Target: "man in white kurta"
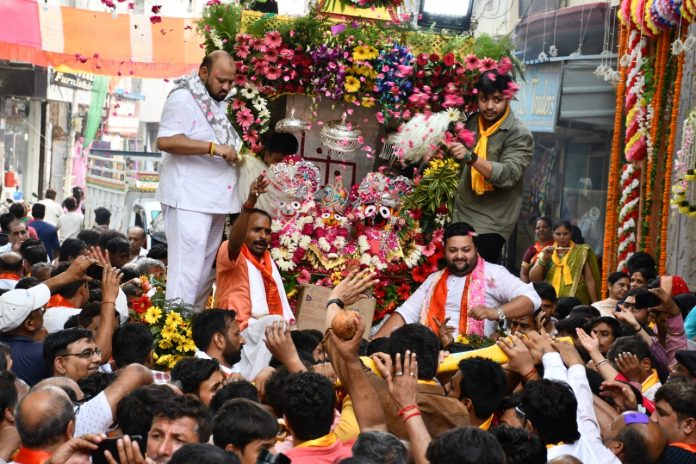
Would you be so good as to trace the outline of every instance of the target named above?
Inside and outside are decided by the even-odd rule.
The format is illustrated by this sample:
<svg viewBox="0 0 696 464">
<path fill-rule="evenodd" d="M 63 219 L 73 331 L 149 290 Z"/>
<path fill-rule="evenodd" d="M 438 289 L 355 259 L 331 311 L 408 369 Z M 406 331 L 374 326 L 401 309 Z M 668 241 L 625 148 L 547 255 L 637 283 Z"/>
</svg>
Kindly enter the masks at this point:
<svg viewBox="0 0 696 464">
<path fill-rule="evenodd" d="M 444 232 L 444 247 L 446 268 L 430 275 L 420 287 L 395 312 L 377 333 L 374 338 L 386 336 L 404 324 L 421 322 L 437 332 L 439 324 L 449 317 L 454 336 L 472 334 L 490 336 L 496 329 L 498 320 L 520 317 L 531 313 L 542 304 L 540 299 L 531 284 L 526 284 L 511 274 L 502 266 L 486 262 L 477 253 L 475 243 L 475 232 L 470 225 L 461 222 L 450 225 Z M 443 307 L 435 308 L 438 291 L 442 292 L 441 303 Z"/>
<path fill-rule="evenodd" d="M 235 75 L 234 60 L 225 51 L 216 51 L 205 57 L 197 74 L 178 80 L 178 87 L 170 93 L 164 106 L 158 134 L 157 145 L 164 153 L 160 169 L 160 180 L 156 197 L 162 204 L 168 247 L 167 299 L 180 299 L 200 310 L 206 305 L 214 277 L 212 266 L 220 243 L 227 214 L 240 212 L 240 202 L 236 194 L 237 170 L 235 165 L 241 141 L 227 119 L 225 99 L 231 88 Z"/>
</svg>

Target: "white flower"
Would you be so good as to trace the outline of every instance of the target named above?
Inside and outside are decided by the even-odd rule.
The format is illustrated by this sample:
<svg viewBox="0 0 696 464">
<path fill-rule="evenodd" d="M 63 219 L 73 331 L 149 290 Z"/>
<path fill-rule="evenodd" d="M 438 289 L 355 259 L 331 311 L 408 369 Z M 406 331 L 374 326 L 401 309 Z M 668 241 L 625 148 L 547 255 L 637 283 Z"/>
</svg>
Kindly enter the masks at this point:
<svg viewBox="0 0 696 464">
<path fill-rule="evenodd" d="M 372 257 L 368 254 L 363 254 L 360 259 L 360 263 L 364 265 L 371 265 L 372 261 Z"/>
<path fill-rule="evenodd" d="M 277 261 L 276 263 L 279 269 L 283 271 L 290 271 L 294 269 L 295 268 L 295 264 L 291 261 L 287 261 L 281 260 L 283 261 Z"/>
<path fill-rule="evenodd" d="M 211 40 L 216 48 L 217 49 L 219 50 L 223 48 L 223 43 L 221 38 L 215 32 L 211 32 L 210 37 Z"/>
<path fill-rule="evenodd" d="M 459 120 L 461 114 L 459 110 L 455 108 L 450 108 L 448 109 L 447 110 L 447 115 L 449 120 L 454 122 Z"/>
<path fill-rule="evenodd" d="M 318 241 L 318 245 L 321 250 L 325 252 L 329 252 L 331 248 L 331 247 L 328 241 L 325 237 L 321 237 Z"/>
<path fill-rule="evenodd" d="M 311 237 L 307 235 L 303 235 L 299 242 L 299 247 L 302 249 L 306 250 L 311 242 Z"/>
<path fill-rule="evenodd" d="M 250 100 L 254 98 L 258 93 L 256 89 L 247 85 L 244 89 L 241 90 L 241 95 L 245 98 Z"/>
<path fill-rule="evenodd" d="M 258 117 L 263 120 L 266 120 L 270 118 L 270 112 L 268 111 L 269 110 L 265 108 L 261 110 L 260 110 L 258 114 Z"/>
<path fill-rule="evenodd" d="M 301 235 L 299 231 L 294 231 L 292 234 L 292 244 L 297 243 L 300 241 L 301 237 Z"/>
<path fill-rule="evenodd" d="M 368 242 L 366 236 L 362 235 L 358 238 L 358 243 L 360 251 L 364 253 L 365 252 L 370 249 L 369 243 Z"/>
<path fill-rule="evenodd" d="M 285 247 L 289 247 L 292 242 L 292 239 L 290 235 L 286 234 L 284 234 L 280 236 L 280 244 Z"/>
<path fill-rule="evenodd" d="M 341 236 L 338 236 L 334 241 L 333 243 L 336 249 L 341 250 L 346 245 L 346 241 L 345 237 Z"/>
</svg>

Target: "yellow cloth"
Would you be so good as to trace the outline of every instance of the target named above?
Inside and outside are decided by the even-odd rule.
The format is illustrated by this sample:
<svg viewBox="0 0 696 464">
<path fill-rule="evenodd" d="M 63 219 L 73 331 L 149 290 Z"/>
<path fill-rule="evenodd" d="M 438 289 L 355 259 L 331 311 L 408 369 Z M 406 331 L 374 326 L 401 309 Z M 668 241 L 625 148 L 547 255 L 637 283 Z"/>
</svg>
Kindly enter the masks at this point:
<svg viewBox="0 0 696 464">
<path fill-rule="evenodd" d="M 563 284 L 567 286 L 573 286 L 573 276 L 571 267 L 568 262 L 571 255 L 572 250 L 575 244 L 572 240 L 570 243 L 570 249 L 566 251 L 565 256 L 561 259 L 558 255 L 557 250 L 555 249 L 551 259 L 556 268 L 553 278 L 552 285 L 556 291 L 556 293 L 560 295 L 561 283 L 561 279 L 563 279 Z M 554 243 L 554 248 L 558 247 L 558 243 Z"/>
<path fill-rule="evenodd" d="M 296 446 L 296 448 L 315 447 L 327 447 L 331 446 L 336 442 L 337 438 L 334 432 L 330 432 L 329 434 L 319 438 L 307 441 L 301 444 Z"/>
<path fill-rule="evenodd" d="M 488 138 L 494 134 L 499 129 L 501 125 L 507 118 L 510 113 L 510 106 L 508 105 L 502 117 L 494 124 L 487 129 L 483 127 L 484 122 L 483 118 L 479 113 L 478 122 L 478 126 L 479 138 L 474 148 L 474 151 L 479 159 L 486 160 L 487 158 L 487 148 Z M 472 167 L 471 172 L 472 189 L 477 195 L 481 195 L 488 191 L 493 191 L 494 189 L 493 185 L 485 179 L 485 177 L 479 172 Z"/>
<path fill-rule="evenodd" d="M 485 431 L 488 431 L 491 425 L 494 416 L 492 413 L 491 415 L 484 423 L 479 426 L 479 428 Z"/>
<path fill-rule="evenodd" d="M 360 432 L 360 429 L 356 419 L 350 396 L 346 396 L 343 401 L 343 405 L 340 418 L 334 430 L 334 432 L 338 439 L 343 442 L 347 442 L 356 439 Z"/>
<path fill-rule="evenodd" d="M 659 382 L 659 378 L 656 370 L 654 369 L 653 369 L 650 375 L 642 382 L 641 387 L 642 393 L 646 392 L 656 384 Z"/>
</svg>

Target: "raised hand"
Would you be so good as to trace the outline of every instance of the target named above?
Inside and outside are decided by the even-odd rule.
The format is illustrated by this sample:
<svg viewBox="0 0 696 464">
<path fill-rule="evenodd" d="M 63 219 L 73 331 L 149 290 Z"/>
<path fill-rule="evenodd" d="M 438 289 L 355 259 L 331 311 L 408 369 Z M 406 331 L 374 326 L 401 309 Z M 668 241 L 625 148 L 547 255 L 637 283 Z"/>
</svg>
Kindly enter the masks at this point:
<svg viewBox="0 0 696 464">
<path fill-rule="evenodd" d="M 396 355 L 393 369 L 389 369 L 390 365 L 384 358 L 389 356 L 382 354 L 373 358 L 380 372 L 385 379 L 390 393 L 401 409 L 409 405 L 417 404 L 418 386 L 418 368 L 416 354 L 406 350 L 403 361 L 400 353 Z"/>
<path fill-rule="evenodd" d="M 581 328 L 577 328 L 576 332 L 578 340 L 587 353 L 591 356 L 594 354 L 599 354 L 599 342 L 594 334 L 589 335 Z"/>
<path fill-rule="evenodd" d="M 635 394 L 631 388 L 626 384 L 622 382 L 614 380 L 609 380 L 604 382 L 600 386 L 600 395 L 604 398 L 611 398 L 616 406 L 619 413 L 626 411 L 636 411 L 638 406 Z"/>
<path fill-rule="evenodd" d="M 512 336 L 499 339 L 496 343 L 501 348 L 508 358 L 507 368 L 511 371 L 523 376 L 525 376 L 533 370 L 535 364 L 529 349 L 517 335 L 512 335 Z"/>
<path fill-rule="evenodd" d="M 351 273 L 338 284 L 331 292 L 329 299 L 339 299 L 343 301 L 346 306 L 350 306 L 359 300 L 366 297 L 364 292 L 379 282 L 376 278 L 376 273 L 368 269 L 356 273 Z"/>
<path fill-rule="evenodd" d="M 455 328 L 447 325 L 450 320 L 449 316 L 445 318 L 444 321 L 440 321 L 437 317 L 433 316 L 432 319 L 436 326 L 438 330 L 438 334 L 441 346 L 443 347 L 447 347 L 453 343 L 455 339 L 454 338 Z"/>
<path fill-rule="evenodd" d="M 616 369 L 624 375 L 629 381 L 640 382 L 641 372 L 641 365 L 638 356 L 632 353 L 623 352 L 618 355 L 614 362 Z"/>
</svg>

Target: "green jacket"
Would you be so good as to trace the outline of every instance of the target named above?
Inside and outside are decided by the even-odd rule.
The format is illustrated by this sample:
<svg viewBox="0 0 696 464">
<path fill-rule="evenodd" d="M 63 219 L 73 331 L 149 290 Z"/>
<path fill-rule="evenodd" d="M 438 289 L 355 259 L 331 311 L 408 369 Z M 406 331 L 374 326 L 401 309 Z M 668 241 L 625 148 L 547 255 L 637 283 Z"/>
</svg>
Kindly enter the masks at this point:
<svg viewBox="0 0 696 464">
<path fill-rule="evenodd" d="M 533 138 L 530 132 L 522 122 L 516 118 L 511 111 L 508 117 L 488 140 L 487 151 L 487 160 L 493 164 L 492 176 L 489 180 L 496 190 L 477 195 L 473 192 L 471 185 L 471 167 L 464 164 L 461 172 L 459 185 L 455 199 L 453 218 L 454 222 L 464 221 L 472 225 L 478 234 L 497 233 L 507 241 L 520 215 L 522 202 L 524 174 L 532 159 L 533 153 Z M 478 114 L 471 117 L 467 123 L 468 129 L 478 133 Z"/>
</svg>

